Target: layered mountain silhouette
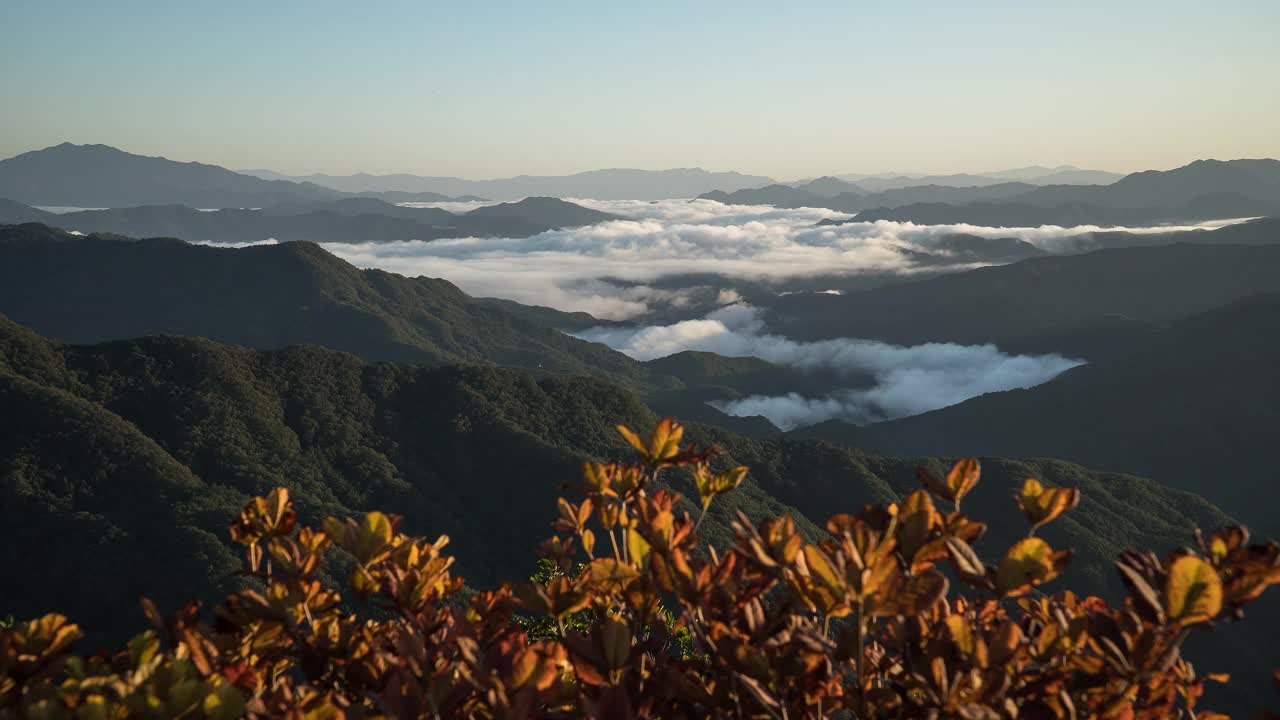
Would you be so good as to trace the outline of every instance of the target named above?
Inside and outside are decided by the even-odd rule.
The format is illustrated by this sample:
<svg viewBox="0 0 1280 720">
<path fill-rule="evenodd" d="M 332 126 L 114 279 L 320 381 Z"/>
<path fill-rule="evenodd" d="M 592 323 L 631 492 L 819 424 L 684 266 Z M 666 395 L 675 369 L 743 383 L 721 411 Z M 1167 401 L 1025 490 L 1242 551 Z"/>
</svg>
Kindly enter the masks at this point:
<svg viewBox="0 0 1280 720">
<path fill-rule="evenodd" d="M 828 208 L 848 213 L 859 213 L 864 210 L 883 206 L 894 207 L 924 202 L 959 203 L 1015 197 L 1034 189 L 1034 185 L 1016 182 L 1004 182 L 983 186 L 954 187 L 937 184 L 925 184 L 874 192 L 870 192 L 855 185 L 833 178 L 820 178 L 809 183 L 793 187 L 777 184 L 754 189 L 746 189 L 729 193 L 718 191 L 702 194 L 699 199 L 713 200 L 727 204 L 766 205 L 791 208 L 810 207 Z"/>
<path fill-rule="evenodd" d="M 232 249 L 195 245 L 172 239 L 133 240 L 73 236 L 51 228 L 33 225 L 0 229 L 0 312 L 47 335 L 71 342 L 95 342 L 160 334 L 197 336 L 264 349 L 316 343 L 376 360 L 397 360 L 428 363 L 483 362 L 574 374 L 602 374 L 624 382 L 644 374 L 637 363 L 600 345 L 588 343 L 474 300 L 446 280 L 407 278 L 382 271 L 358 269 L 311 243 L 300 242 Z"/>
<path fill-rule="evenodd" d="M 1124 174 L 1096 170 L 1084 169 L 1069 165 L 1050 167 L 1032 166 L 978 173 L 939 174 L 910 174 L 894 173 L 872 174 L 844 174 L 833 176 L 836 180 L 852 184 L 865 191 L 873 192 L 924 185 L 940 185 L 954 187 L 978 187 L 1014 181 L 1037 185 L 1065 184 L 1098 185 L 1110 184 L 1122 178 Z M 808 181 L 801 181 L 798 185 Z"/>
<path fill-rule="evenodd" d="M 1017 352 L 1058 352 L 1093 360 L 1127 346 L 1170 322 L 1258 293 L 1280 291 L 1280 232 L 1273 221 L 1191 234 L 1196 242 L 1109 249 L 1080 254 L 1033 257 L 1019 262 L 890 285 L 840 295 L 798 294 L 769 299 L 769 328 L 794 339 L 812 340 L 836 337 L 860 337 L 907 345 L 938 341 L 972 344 L 995 343 L 1002 349 Z M 1242 238 L 1258 244 L 1237 244 L 1232 238 Z M 1220 236 L 1227 242 L 1212 242 Z"/>
<path fill-rule="evenodd" d="M 1280 214 L 1280 160 L 1200 160 L 1174 170 L 1135 172 L 1109 184 L 1086 185 L 1066 184 L 1036 186 L 1026 182 L 1003 180 L 975 185 L 962 179 L 941 177 L 909 187 L 890 189 L 866 179 L 853 183 L 837 178 L 822 178 L 794 187 L 774 184 L 760 188 L 706 193 L 700 197 L 726 203 L 768 204 L 780 207 L 818 207 L 856 214 L 856 221 L 890 220 L 926 224 L 969 224 L 1006 227 L 1050 225 L 1128 225 L 1184 222 Z"/>
<path fill-rule="evenodd" d="M 281 179 L 265 179 L 198 162 L 181 162 L 130 153 L 105 145 L 79 145 L 64 143 L 0 160 L 0 197 L 31 205 L 94 208 L 131 207 L 141 205 L 184 205 L 196 208 L 254 208 L 290 202 L 310 202 L 336 199 L 350 194 L 313 183 Z M 456 199 L 439 193 L 396 193 L 383 198 L 389 202 L 430 202 Z"/>
<path fill-rule="evenodd" d="M 561 332 L 602 324 L 590 316 L 525 306 L 509 301 L 472 298 L 447 281 L 357 268 L 310 242 L 294 242 L 234 249 L 190 244 L 172 238 L 142 239 L 105 235 L 77 236 L 39 224 L 0 227 L 0 313 L 49 337 L 78 344 L 159 335 L 195 336 L 266 350 L 309 344 L 345 351 L 373 361 L 392 360 L 426 364 L 475 363 L 526 369 L 540 376 L 557 374 L 601 377 L 644 393 L 656 407 L 669 412 L 692 408 L 704 419 L 761 436 L 778 432 L 767 421 L 735 418 L 688 398 L 731 399 L 758 391 L 766 381 L 779 388 L 799 377 L 794 370 L 771 365 L 755 375 L 709 380 L 698 371 L 665 364 L 646 365 L 601 344 L 581 340 Z"/>
<path fill-rule="evenodd" d="M 245 243 L 273 239 L 282 241 L 353 242 L 439 239 L 457 237 L 525 237 L 554 229 L 581 226 L 620 218 L 614 215 L 553 198 L 531 198 L 456 214 L 437 208 L 402 207 L 375 198 L 351 197 L 318 201 L 293 201 L 258 209 L 199 210 L 182 205 L 151 205 L 53 214 L 9 201 L 0 203 L 0 223 L 40 222 L 80 233 L 107 232 L 141 237 L 174 236 L 198 242 Z"/>
<path fill-rule="evenodd" d="M 239 174 L 217 166 L 193 162 L 186 163 L 132 154 L 104 145 L 78 145 L 64 143 L 47 149 L 28 152 L 0 161 L 0 196 L 26 204 L 86 207 L 120 207 L 147 204 L 185 204 L 200 208 L 257 207 L 284 202 L 332 199 L 342 194 L 315 184 L 263 179 Z"/>
<path fill-rule="evenodd" d="M 312 183 L 352 193 L 383 192 L 430 192 L 454 196 L 477 196 L 501 200 L 509 200 L 532 196 L 573 197 L 603 199 L 655 200 L 692 197 L 716 189 L 732 190 L 763 185 L 773 181 L 768 177 L 730 172 L 715 172 L 696 167 L 664 170 L 604 169 L 559 176 L 536 176 L 526 175 L 510 178 L 482 180 L 470 180 L 454 177 L 435 177 L 406 174 L 373 175 L 367 174 L 289 176 L 265 170 L 246 170 L 247 174 L 273 179 Z"/>
</svg>

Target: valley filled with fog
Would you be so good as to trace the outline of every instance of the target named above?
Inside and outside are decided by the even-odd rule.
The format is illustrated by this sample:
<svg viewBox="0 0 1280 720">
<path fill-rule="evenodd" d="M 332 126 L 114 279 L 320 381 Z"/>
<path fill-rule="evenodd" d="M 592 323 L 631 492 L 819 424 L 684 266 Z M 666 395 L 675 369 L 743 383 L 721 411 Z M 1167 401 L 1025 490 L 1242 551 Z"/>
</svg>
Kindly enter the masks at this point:
<svg viewBox="0 0 1280 720">
<path fill-rule="evenodd" d="M 1019 228 L 921 224 L 891 221 L 856 222 L 852 215 L 823 208 L 780 208 L 764 205 L 727 205 L 712 200 L 608 201 L 574 198 L 570 202 L 625 218 L 518 238 L 451 238 L 437 240 L 323 244 L 327 250 L 358 267 L 446 279 L 473 296 L 497 298 L 569 312 L 587 312 L 602 323 L 565 331 L 647 362 L 690 350 L 765 360 L 791 372 L 807 390 L 709 399 L 708 403 L 728 415 L 763 417 L 785 431 L 834 419 L 863 424 L 929 412 L 987 393 L 1036 386 L 1087 360 L 1064 352 L 1012 354 L 991 343 L 969 344 L 935 341 L 904 345 L 869 337 L 832 336 L 816 340 L 789 339 L 785 322 L 773 319 L 774 300 L 804 294 L 855 297 L 862 290 L 1043 255 L 1072 252 L 1079 240 L 1103 232 L 1141 236 L 1217 229 L 1238 221 L 1226 220 L 1144 227 L 1048 226 Z M 405 203 L 463 213 L 494 203 L 472 202 Z M 822 394 L 801 377 L 825 370 Z M 958 237 L 968 240 L 961 250 L 952 241 Z"/>
</svg>

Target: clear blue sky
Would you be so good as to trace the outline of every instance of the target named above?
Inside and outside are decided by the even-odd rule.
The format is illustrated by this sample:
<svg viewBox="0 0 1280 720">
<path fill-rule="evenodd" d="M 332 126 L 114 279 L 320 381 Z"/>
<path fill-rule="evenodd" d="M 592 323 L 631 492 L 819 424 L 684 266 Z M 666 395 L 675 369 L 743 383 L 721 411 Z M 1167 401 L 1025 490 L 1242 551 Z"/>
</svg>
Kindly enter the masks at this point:
<svg viewBox="0 0 1280 720">
<path fill-rule="evenodd" d="M 1020 165 L 1065 163 L 1115 170 L 1173 167 L 1199 157 L 1280 157 L 1280 0 L 1049 2 L 648 2 L 635 4 L 570 2 L 253 2 L 0 0 L 0 158 L 60 142 L 105 143 L 140 153 L 289 172 L 405 172 L 472 177 L 561 173 L 601 167 L 705 167 L 792 177 L 841 172 L 989 170 Z"/>
</svg>

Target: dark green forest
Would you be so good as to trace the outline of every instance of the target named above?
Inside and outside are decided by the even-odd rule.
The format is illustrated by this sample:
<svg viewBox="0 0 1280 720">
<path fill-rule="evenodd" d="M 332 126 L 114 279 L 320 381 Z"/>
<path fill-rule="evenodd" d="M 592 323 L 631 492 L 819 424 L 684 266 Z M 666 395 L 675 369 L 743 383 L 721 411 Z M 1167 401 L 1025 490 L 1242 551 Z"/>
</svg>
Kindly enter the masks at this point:
<svg viewBox="0 0 1280 720">
<path fill-rule="evenodd" d="M 158 337 L 85 346 L 55 344 L 6 319 L 0 327 L 0 439 L 0 518 L 11 531 L 4 552 L 6 612 L 25 617 L 55 608 L 70 614 L 101 639 L 118 639 L 135 624 L 137 596 L 145 591 L 167 608 L 193 596 L 210 598 L 237 585 L 234 559 L 221 532 L 248 497 L 281 485 L 306 502 L 309 519 L 387 506 L 405 514 L 415 532 L 448 534 L 471 583 L 481 587 L 531 570 L 554 497 L 577 478 L 582 459 L 623 456 L 627 449 L 611 428 L 619 422 L 642 427 L 658 419 L 634 392 L 595 378 L 536 378 L 520 370 L 478 366 L 433 367 L 364 361 L 345 353 L 311 346 L 263 352 L 197 339 Z M 1026 476 L 1080 488 L 1085 498 L 1079 509 L 1045 535 L 1053 543 L 1078 549 L 1068 576 L 1082 589 L 1111 595 L 1119 591 L 1110 561 L 1128 547 L 1172 548 L 1187 542 L 1193 527 L 1227 525 L 1228 517 L 1202 498 L 1134 476 L 1095 472 L 1064 461 L 983 459 L 984 484 L 965 503 L 978 511 L 1005 507 L 1010 490 Z M 751 466 L 749 482 L 714 507 L 702 530 L 713 545 L 728 541 L 727 522 L 737 510 L 757 519 L 787 512 L 818 521 L 836 509 L 897 499 L 917 486 L 916 467 L 945 468 L 949 458 L 886 458 L 806 439 L 753 440 L 710 427 L 693 427 L 688 439 L 725 448 L 722 464 Z M 995 526 L 990 534 L 995 544 L 1015 538 L 1020 529 Z M 673 475 L 662 481 L 696 497 L 688 478 Z M 1235 657 L 1260 657 L 1263 648 L 1234 647 Z M 818 525 L 801 522 L 804 535 L 819 537 Z"/>
</svg>

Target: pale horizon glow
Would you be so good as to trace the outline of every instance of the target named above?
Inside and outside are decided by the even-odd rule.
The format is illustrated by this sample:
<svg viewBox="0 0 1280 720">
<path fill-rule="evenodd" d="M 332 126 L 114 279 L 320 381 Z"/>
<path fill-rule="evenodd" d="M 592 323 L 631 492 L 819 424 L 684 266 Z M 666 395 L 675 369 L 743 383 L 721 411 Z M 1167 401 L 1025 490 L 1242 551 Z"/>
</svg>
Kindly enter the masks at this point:
<svg viewBox="0 0 1280 720">
<path fill-rule="evenodd" d="M 1052 4 L 1003 1 L 871 3 L 658 2 L 631 5 L 578 2 L 435 3 L 395 0 L 370 6 L 330 1 L 188 3 L 10 0 L 0 4 L 0 92 L 6 103 L 0 158 L 66 142 L 111 145 L 136 153 L 292 174 L 408 173 L 473 179 L 564 174 L 599 168 L 702 168 L 765 175 L 784 181 L 827 174 L 984 172 L 1036 164 L 1107 170 L 1169 169 L 1201 158 L 1280 157 L 1280 93 L 1269 90 L 1280 73 L 1280 2 L 1259 0 L 1216 3 L 1127 0 Z"/>
</svg>

